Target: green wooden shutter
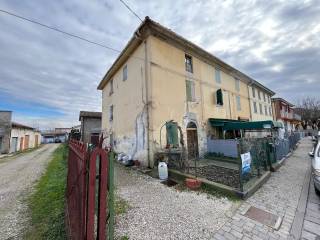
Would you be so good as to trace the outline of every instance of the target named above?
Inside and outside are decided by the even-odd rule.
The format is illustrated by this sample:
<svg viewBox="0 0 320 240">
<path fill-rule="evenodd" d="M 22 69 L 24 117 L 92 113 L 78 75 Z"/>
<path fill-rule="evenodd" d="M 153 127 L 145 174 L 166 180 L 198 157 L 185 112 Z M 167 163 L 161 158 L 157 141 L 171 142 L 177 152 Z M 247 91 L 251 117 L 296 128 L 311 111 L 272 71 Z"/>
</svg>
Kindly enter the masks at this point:
<svg viewBox="0 0 320 240">
<path fill-rule="evenodd" d="M 222 89 L 218 89 L 216 93 L 217 100 L 217 104 L 219 105 L 223 105 L 223 96 Z"/>
<path fill-rule="evenodd" d="M 179 146 L 178 139 L 178 130 L 177 123 L 171 121 L 166 123 L 167 140 L 167 144 L 170 145 L 175 148 Z"/>
</svg>

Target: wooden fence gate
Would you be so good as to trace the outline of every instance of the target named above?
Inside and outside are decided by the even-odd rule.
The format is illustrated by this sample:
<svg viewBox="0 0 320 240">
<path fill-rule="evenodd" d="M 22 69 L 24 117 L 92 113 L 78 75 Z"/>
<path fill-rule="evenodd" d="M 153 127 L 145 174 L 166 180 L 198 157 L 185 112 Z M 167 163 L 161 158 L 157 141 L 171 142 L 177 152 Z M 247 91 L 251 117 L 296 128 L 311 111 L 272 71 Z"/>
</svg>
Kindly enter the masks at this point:
<svg viewBox="0 0 320 240">
<path fill-rule="evenodd" d="M 66 221 L 69 239 L 86 240 L 100 239 L 98 240 L 113 239 L 114 210 L 113 205 L 114 198 L 113 193 L 113 154 L 102 148 L 102 144 L 103 138 L 101 137 L 98 146 L 93 149 L 89 149 L 88 146 L 79 141 L 71 139 L 69 143 L 68 168 L 66 198 Z M 106 229 L 108 225 L 108 230 Z"/>
</svg>

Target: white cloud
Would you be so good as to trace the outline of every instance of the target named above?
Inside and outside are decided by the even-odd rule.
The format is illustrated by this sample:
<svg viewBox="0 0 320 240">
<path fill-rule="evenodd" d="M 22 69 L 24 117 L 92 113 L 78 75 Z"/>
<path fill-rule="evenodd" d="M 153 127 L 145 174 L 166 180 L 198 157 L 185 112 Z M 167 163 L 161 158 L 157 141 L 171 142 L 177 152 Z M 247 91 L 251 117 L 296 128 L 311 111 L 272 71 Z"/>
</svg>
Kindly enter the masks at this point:
<svg viewBox="0 0 320 240">
<path fill-rule="evenodd" d="M 316 90 L 319 84 L 320 44 L 319 34 L 320 28 L 320 6 L 316 0 L 304 2 L 298 1 L 227 1 L 165 0 L 161 1 L 127 0 L 128 4 L 142 17 L 147 15 L 186 38 L 193 41 L 223 60 L 248 74 L 290 100 L 304 91 L 317 96 Z M 96 46 L 83 42 L 0 13 L 0 65 L 0 92 L 6 92 L 21 100 L 60 110 L 64 115 L 53 121 L 39 117 L 37 121 L 44 125 L 71 124 L 77 123 L 79 110 L 101 110 L 101 94 L 96 89 L 97 85 L 118 54 Z M 140 22 L 118 1 L 92 1 L 80 0 L 48 1 L 44 2 L 39 0 L 19 1 L 0 1 L 0 8 L 9 10 L 33 19 L 121 50 L 127 42 Z M 22 114 L 20 120 L 28 119 L 27 114 Z M 306 79 L 313 79 L 309 84 L 305 85 Z"/>
</svg>

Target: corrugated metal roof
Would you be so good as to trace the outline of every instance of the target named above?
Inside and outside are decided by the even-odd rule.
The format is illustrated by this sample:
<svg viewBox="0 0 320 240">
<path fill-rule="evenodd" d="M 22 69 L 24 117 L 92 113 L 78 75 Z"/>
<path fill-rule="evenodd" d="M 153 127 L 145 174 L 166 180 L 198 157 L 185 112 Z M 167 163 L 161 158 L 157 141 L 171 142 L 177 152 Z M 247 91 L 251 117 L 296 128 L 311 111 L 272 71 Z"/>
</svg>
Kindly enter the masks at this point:
<svg viewBox="0 0 320 240">
<path fill-rule="evenodd" d="M 26 129 L 35 130 L 35 129 L 29 126 L 24 125 L 16 122 L 12 122 L 12 127 L 15 128 L 21 128 Z"/>
</svg>

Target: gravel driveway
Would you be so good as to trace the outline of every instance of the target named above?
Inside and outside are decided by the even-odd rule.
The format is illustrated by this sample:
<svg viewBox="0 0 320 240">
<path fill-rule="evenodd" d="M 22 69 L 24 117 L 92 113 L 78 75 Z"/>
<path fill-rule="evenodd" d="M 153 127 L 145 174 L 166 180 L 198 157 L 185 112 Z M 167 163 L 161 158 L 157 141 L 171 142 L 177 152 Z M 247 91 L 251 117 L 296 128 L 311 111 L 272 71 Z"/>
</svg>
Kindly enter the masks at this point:
<svg viewBox="0 0 320 240">
<path fill-rule="evenodd" d="M 116 175 L 117 194 L 123 199 L 127 201 L 130 207 L 127 213 L 118 216 L 116 220 L 116 236 L 121 237 L 127 236 L 131 240 L 135 240 L 146 239 L 150 240 L 155 239 L 210 239 L 215 231 L 220 227 L 232 216 L 234 211 L 236 210 L 240 203 L 231 201 L 226 198 L 218 198 L 207 194 L 188 191 L 178 191 L 172 187 L 170 188 L 162 184 L 158 180 L 129 169 L 125 169 L 125 167 L 116 165 L 115 171 Z"/>
<path fill-rule="evenodd" d="M 16 156 L 0 159 L 0 234 L 0 239 L 21 239 L 22 230 L 27 220 L 25 215 L 26 207 L 22 201 L 33 185 L 33 184 L 39 177 L 50 159 L 52 153 L 57 148 L 59 144 L 43 145 L 40 149 L 27 153 L 23 153 Z"/>
</svg>

